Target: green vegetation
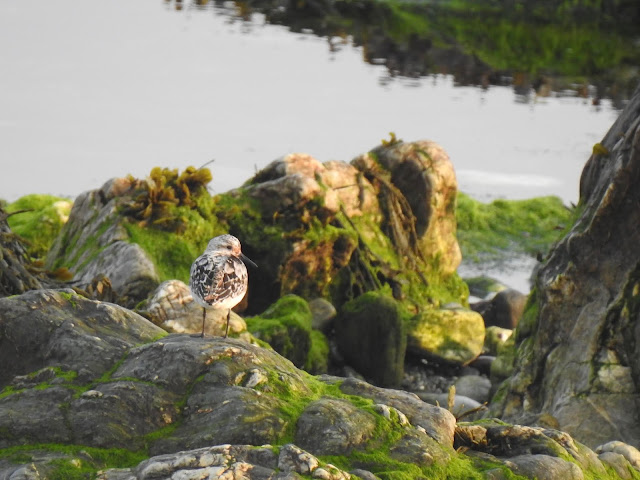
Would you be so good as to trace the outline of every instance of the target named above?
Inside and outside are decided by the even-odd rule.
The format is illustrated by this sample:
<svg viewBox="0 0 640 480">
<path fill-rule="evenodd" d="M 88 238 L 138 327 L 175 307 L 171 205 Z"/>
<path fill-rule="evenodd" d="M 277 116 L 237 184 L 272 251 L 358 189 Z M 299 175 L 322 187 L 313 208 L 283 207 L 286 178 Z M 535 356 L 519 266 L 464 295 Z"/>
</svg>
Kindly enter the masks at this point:
<svg viewBox="0 0 640 480">
<path fill-rule="evenodd" d="M 460 192 L 456 213 L 458 224 L 458 239 L 464 258 L 480 261 L 497 259 L 509 253 L 522 254 L 533 256 L 546 254 L 552 244 L 561 238 L 572 225 L 577 217 L 577 209 L 568 210 L 557 197 L 543 197 L 524 200 L 496 200 L 489 204 L 479 202 Z"/>
<path fill-rule="evenodd" d="M 211 173 L 207 168 L 197 169 L 189 167 L 179 175 L 177 170 L 163 169 L 156 167 L 152 171 L 148 179 L 141 181 L 131 180 L 137 184 L 134 200 L 123 206 L 123 212 L 132 220 L 124 224 L 131 241 L 140 245 L 149 255 L 156 266 L 161 281 L 172 279 L 179 279 L 188 283 L 190 266 L 194 259 L 201 254 L 209 239 L 226 231 L 218 224 L 213 212 L 213 201 L 205 186 L 211 179 Z"/>
<path fill-rule="evenodd" d="M 297 366 L 301 368 L 307 363 L 312 341 L 311 330 L 311 312 L 307 303 L 304 299 L 294 295 L 286 295 L 280 299 L 259 316 L 246 317 L 247 329 L 258 338 L 266 342 L 276 351 L 293 362 Z"/>
<path fill-rule="evenodd" d="M 46 465 L 44 469 L 47 479 L 56 480 L 70 480 L 95 478 L 97 471 L 108 468 L 125 468 L 134 466 L 147 458 L 147 454 L 114 448 L 106 449 L 75 445 L 47 444 L 37 444 L 11 447 L 0 449 L 0 459 L 5 459 L 16 464 L 30 463 L 37 455 L 48 454 L 54 456 Z M 59 454 L 60 458 L 55 458 L 55 454 Z"/>
<path fill-rule="evenodd" d="M 68 218 L 72 204 L 68 199 L 47 195 L 31 194 L 22 197 L 6 207 L 6 212 L 21 212 L 10 216 L 7 220 L 12 230 L 26 240 L 28 252 L 31 257 L 38 259 L 44 259 L 53 241 Z"/>
</svg>

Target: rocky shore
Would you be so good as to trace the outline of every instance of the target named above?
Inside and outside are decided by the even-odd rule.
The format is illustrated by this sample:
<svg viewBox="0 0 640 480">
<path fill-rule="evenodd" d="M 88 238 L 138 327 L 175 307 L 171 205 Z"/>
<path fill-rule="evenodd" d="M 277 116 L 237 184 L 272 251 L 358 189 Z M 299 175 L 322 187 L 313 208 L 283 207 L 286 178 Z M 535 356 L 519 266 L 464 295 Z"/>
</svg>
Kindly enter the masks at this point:
<svg viewBox="0 0 640 480">
<path fill-rule="evenodd" d="M 17 237 L 7 222 L 11 218 L 0 208 L 0 479 L 71 478 L 132 479 L 269 478 L 370 479 L 443 478 L 536 478 L 541 479 L 640 478 L 636 339 L 637 335 L 638 255 L 634 234 L 638 231 L 637 177 L 640 170 L 640 89 L 586 165 L 575 225 L 541 259 L 530 296 L 482 279 L 462 279 L 456 272 L 462 257 L 456 233 L 457 182 L 446 151 L 433 142 L 388 141 L 349 162 L 319 162 L 307 154 L 291 154 L 273 162 L 238 189 L 212 197 L 205 188 L 212 175 L 207 169 L 154 169 L 147 179 L 119 178 L 77 197 L 69 213 L 57 207 L 46 214 L 67 217 L 34 247 L 28 224 Z M 192 338 L 201 326 L 201 312 L 187 288 L 189 267 L 211 237 L 227 231 L 241 239 L 245 253 L 260 266 L 250 273 L 249 293 L 231 316 L 230 338 L 221 338 L 225 312 L 208 312 L 206 338 Z"/>
</svg>

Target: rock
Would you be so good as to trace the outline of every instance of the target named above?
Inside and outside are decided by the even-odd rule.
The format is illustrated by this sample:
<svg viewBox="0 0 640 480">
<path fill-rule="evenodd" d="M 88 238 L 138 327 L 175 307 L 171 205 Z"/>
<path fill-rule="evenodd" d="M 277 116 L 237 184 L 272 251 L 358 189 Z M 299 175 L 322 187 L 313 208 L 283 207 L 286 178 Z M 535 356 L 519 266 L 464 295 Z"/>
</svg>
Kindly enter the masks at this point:
<svg viewBox="0 0 640 480">
<path fill-rule="evenodd" d="M 515 358 L 513 370 L 506 382 L 498 402 L 492 403 L 492 414 L 510 422 L 523 422 L 543 412 L 557 418 L 560 428 L 592 447 L 613 440 L 619 440 L 632 445 L 640 444 L 638 380 L 640 376 L 640 362 L 636 346 L 640 340 L 637 300 L 640 258 L 638 231 L 640 220 L 640 190 L 631 186 L 640 183 L 640 87 L 588 161 L 582 173 L 579 218 L 564 238 L 556 244 L 536 274 L 533 292 L 518 327 L 515 342 Z"/>
<path fill-rule="evenodd" d="M 21 295 L 0 299 L 0 318 L 4 331 L 0 338 L 0 363 L 4 366 L 0 371 L 0 386 L 6 386 L 17 376 L 36 372 L 47 367 L 56 367 L 65 372 L 76 375 L 75 381 L 85 383 L 100 377 L 114 367 L 130 349 L 139 344 L 164 336 L 165 332 L 137 314 L 116 305 L 88 300 L 69 289 L 57 290 L 34 290 Z"/>
<path fill-rule="evenodd" d="M 533 479 L 537 478 L 550 480 L 559 478 L 578 479 L 588 478 L 584 472 L 588 472 L 596 478 L 607 478 L 607 472 L 601 462 L 592 450 L 577 442 L 566 433 L 551 429 L 506 425 L 491 421 L 480 423 L 461 423 L 456 427 L 454 447 L 468 449 L 468 454 L 472 456 L 489 454 L 491 461 L 503 463 L 515 473 Z"/>
<path fill-rule="evenodd" d="M 0 407 L 0 478 L 69 478 L 85 476 L 109 480 L 166 478 L 179 479 L 201 478 L 292 479 L 307 477 L 332 480 L 351 478 L 340 466 L 353 465 L 365 472 L 379 472 L 388 478 L 475 477 L 490 469 L 490 478 L 506 478 L 519 468 L 524 472 L 529 464 L 514 457 L 537 455 L 557 457 L 576 465 L 585 478 L 607 478 L 597 455 L 561 431 L 517 426 L 484 419 L 480 425 L 458 424 L 450 412 L 424 402 L 412 393 L 376 387 L 358 379 L 325 376 L 311 377 L 274 351 L 234 338 L 197 338 L 179 334 L 165 335 L 163 331 L 138 315 L 119 306 L 80 297 L 67 290 L 38 290 L 0 300 L 0 354 L 2 358 Z M 492 457 L 491 464 L 469 462 L 461 452 Z M 335 466 L 316 456 L 330 454 Z M 289 305 L 301 305 L 295 298 Z"/>
<path fill-rule="evenodd" d="M 485 377 L 477 375 L 468 375 L 458 378 L 454 384 L 456 389 L 456 393 L 459 395 L 468 397 L 482 404 L 488 401 L 491 388 L 491 381 Z"/>
<path fill-rule="evenodd" d="M 333 320 L 337 315 L 336 309 L 330 302 L 323 298 L 316 298 L 308 302 L 312 315 L 312 327 L 314 330 L 327 331 L 332 325 Z"/>
<path fill-rule="evenodd" d="M 398 386 L 402 380 L 404 369 L 404 360 L 407 340 L 403 321 L 398 303 L 391 297 L 373 292 L 369 292 L 344 305 L 335 324 L 336 340 L 341 353 L 345 360 L 366 378 L 378 385 L 385 386 Z"/>
<path fill-rule="evenodd" d="M 141 312 L 157 325 L 169 332 L 176 333 L 200 333 L 202 329 L 202 307 L 194 301 L 188 286 L 180 280 L 168 280 L 158 286 L 144 306 Z M 226 330 L 227 310 L 220 310 L 206 309 L 205 334 L 213 336 L 223 336 Z M 240 334 L 248 330 L 245 321 L 232 310 L 230 320 L 229 335 Z"/>
<path fill-rule="evenodd" d="M 134 187 L 128 179 L 112 179 L 100 189 L 83 193 L 76 198 L 67 222 L 52 245 L 47 257 L 46 268 L 53 269 L 63 266 L 73 272 L 75 285 L 85 290 L 96 276 L 102 275 L 108 278 L 121 304 L 132 307 L 145 298 L 160 282 L 155 266 L 140 246 L 130 242 L 128 234 L 120 222 L 121 196 Z"/>
<path fill-rule="evenodd" d="M 478 357 L 482 350 L 485 332 L 484 323 L 481 316 L 476 312 L 465 310 L 428 310 L 413 317 L 409 323 L 408 332 L 407 349 L 417 355 L 461 365 L 466 365 Z"/>
<path fill-rule="evenodd" d="M 456 418 L 463 417 L 467 420 L 469 420 L 469 416 L 473 411 L 477 411 L 479 413 L 471 417 L 471 419 L 482 416 L 486 410 L 481 403 L 467 396 L 455 394 L 454 399 L 454 403 L 451 412 Z M 448 394 L 444 393 L 416 392 L 416 394 L 425 402 L 445 408 L 447 407 L 448 399 Z"/>
<path fill-rule="evenodd" d="M 465 283 L 469 286 L 469 294 L 482 300 L 489 300 L 499 292 L 508 288 L 496 279 L 486 276 L 479 276 L 477 277 L 464 278 Z"/>
<path fill-rule="evenodd" d="M 599 454 L 610 452 L 616 453 L 625 457 L 632 467 L 639 471 L 640 471 L 640 452 L 637 448 L 620 441 L 612 441 L 602 445 L 598 446 L 595 451 Z"/>
<path fill-rule="evenodd" d="M 496 356 L 501 346 L 504 345 L 513 333 L 513 329 L 508 329 L 495 326 L 490 326 L 485 328 L 485 337 L 483 349 L 483 353 L 489 355 Z"/>
<path fill-rule="evenodd" d="M 426 404 L 415 394 L 398 390 L 385 389 L 373 386 L 361 380 L 353 378 L 348 378 L 341 383 L 340 390 L 349 395 L 358 395 L 372 400 L 377 403 L 391 406 L 404 414 L 412 425 L 423 428 L 429 436 L 442 445 L 452 445 L 455 426 L 455 417 L 445 409 Z"/>
<path fill-rule="evenodd" d="M 597 456 L 602 463 L 607 465 L 615 470 L 615 472 L 620 479 L 628 480 L 633 478 L 631 471 L 631 467 L 629 463 L 626 458 L 622 455 L 617 453 L 611 452 L 604 452 Z"/>
<path fill-rule="evenodd" d="M 516 290 L 512 289 L 505 289 L 498 292 L 491 300 L 482 301 L 471 305 L 471 308 L 481 314 L 484 320 L 486 327 L 495 326 L 505 329 L 512 329 L 516 328 L 522 314 L 527 298 L 527 296 Z"/>
<path fill-rule="evenodd" d="M 338 309 L 344 302 L 388 284 L 396 298 L 415 309 L 416 304 L 443 304 L 451 301 L 466 304 L 467 289 L 455 272 L 460 255 L 455 234 L 454 210 L 457 188 L 452 166 L 443 150 L 429 141 L 385 146 L 354 159 L 350 164 L 336 161 L 321 163 L 307 154 L 291 154 L 275 161 L 259 172 L 242 187 L 217 197 L 218 204 L 235 207 L 222 209 L 216 214 L 241 241 L 260 268 L 249 278 L 253 313 L 263 310 L 280 296 L 291 293 L 307 298 L 325 297 Z"/>
<path fill-rule="evenodd" d="M 348 474 L 329 464 L 322 463 L 314 456 L 291 444 L 287 444 L 280 449 L 279 456 L 275 453 L 273 447 L 269 446 L 256 447 L 252 445 L 223 445 L 198 449 L 153 457 L 141 463 L 137 467 L 118 471 L 110 469 L 98 476 L 98 480 L 112 480 L 121 479 L 145 480 L 153 478 L 190 479 L 210 478 L 215 479 L 238 478 L 254 480 L 301 478 L 297 475 L 310 475 L 314 478 L 324 478 L 331 480 L 350 479 Z"/>
<path fill-rule="evenodd" d="M 376 420 L 374 416 L 358 409 L 348 401 L 336 399 L 320 399 L 309 404 L 302 413 L 297 422 L 294 440 L 296 444 L 319 455 L 335 455 L 348 454 L 355 448 L 362 448 L 371 438 L 376 426 Z"/>
<path fill-rule="evenodd" d="M 306 300 L 294 295 L 286 295 L 279 300 L 258 316 L 246 318 L 247 324 L 250 332 L 257 338 L 266 342 L 273 347 L 275 351 L 292 361 L 297 367 L 302 368 L 307 364 L 312 346 L 313 338 L 311 331 L 312 315 Z"/>
<path fill-rule="evenodd" d="M 12 233 L 7 221 L 7 214 L 0 204 L 0 297 L 24 293 L 27 290 L 42 288 L 41 278 L 31 272 L 29 268 L 31 263 L 24 243 Z"/>
<path fill-rule="evenodd" d="M 575 480 L 584 480 L 584 475 L 580 468 L 575 464 L 563 459 L 546 455 L 533 454 L 531 455 L 523 455 L 509 458 L 509 462 L 515 466 L 511 469 L 518 475 L 521 475 L 531 479 L 540 480 L 554 480 L 558 479 Z"/>
<path fill-rule="evenodd" d="M 418 239 L 418 244 L 428 258 L 438 259 L 439 269 L 445 275 L 453 275 L 461 261 L 461 253 L 455 237 L 456 227 L 455 216 L 448 213 L 454 211 L 457 192 L 457 183 L 453 166 L 443 148 L 434 142 L 426 141 L 409 143 L 398 142 L 392 145 L 379 147 L 353 160 L 352 164 L 362 171 L 375 171 L 378 164 L 390 173 L 391 181 L 404 196 L 416 218 L 415 228 Z"/>
</svg>

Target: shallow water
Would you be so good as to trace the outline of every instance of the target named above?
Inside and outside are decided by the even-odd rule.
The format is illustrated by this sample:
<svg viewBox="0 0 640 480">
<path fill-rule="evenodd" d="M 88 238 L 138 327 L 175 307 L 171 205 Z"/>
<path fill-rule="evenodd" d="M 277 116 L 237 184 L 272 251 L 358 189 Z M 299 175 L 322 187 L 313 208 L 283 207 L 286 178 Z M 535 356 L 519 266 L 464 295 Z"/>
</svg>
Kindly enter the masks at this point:
<svg viewBox="0 0 640 480">
<path fill-rule="evenodd" d="M 565 96 L 536 97 L 533 92 L 517 93 L 512 87 L 492 86 L 486 89 L 455 85 L 453 77 L 441 74 L 419 79 L 392 78 L 384 67 L 362 62 L 363 51 L 346 41 L 290 32 L 285 27 L 267 25 L 261 15 L 253 15 L 251 22 L 238 21 L 224 9 L 175 11 L 171 5 L 155 0 L 96 2 L 34 0 L 29 2 L 0 2 L 0 56 L 4 62 L 0 82 L 0 197 L 10 201 L 29 193 L 49 193 L 72 197 L 101 185 L 109 178 L 129 174 L 143 178 L 155 165 L 176 168 L 202 165 L 214 158 L 212 192 L 222 192 L 239 185 L 271 161 L 292 151 L 309 153 L 322 161 L 338 159 L 347 161 L 377 145 L 392 132 L 405 141 L 429 139 L 440 143 L 448 152 L 456 169 L 460 189 L 481 200 L 557 195 L 566 203 L 577 202 L 580 173 L 593 145 L 602 138 L 619 113 L 607 99 L 595 108 L 588 99 Z M 498 267 L 465 265 L 460 270 L 463 275 L 487 273 L 522 291 L 527 291 L 531 265 L 518 263 Z"/>
<path fill-rule="evenodd" d="M 214 158 L 212 191 L 221 192 L 237 186 L 274 159 L 293 151 L 308 152 L 320 160 L 349 159 L 375 146 L 392 131 L 403 140 L 432 139 L 447 149 L 456 169 L 461 190 L 480 198 L 523 198 L 554 193 L 568 203 L 577 201 L 579 175 L 594 143 L 600 140 L 618 114 L 607 99 L 597 108 L 583 98 L 521 96 L 509 87 L 456 87 L 451 76 L 435 76 L 419 79 L 390 78 L 385 68 L 362 62 L 362 49 L 313 36 L 288 32 L 285 27 L 266 25 L 259 14 L 250 22 L 236 21 L 221 9 L 175 11 L 172 6 L 155 0 L 95 2 L 33 0 L 33 2 L 0 2 L 0 46 L 4 69 L 0 79 L 0 135 L 1 155 L 0 198 L 11 200 L 28 193 L 50 193 L 71 196 L 100 185 L 110 177 L 128 174 L 143 176 L 155 165 L 174 167 L 199 166 Z"/>
</svg>

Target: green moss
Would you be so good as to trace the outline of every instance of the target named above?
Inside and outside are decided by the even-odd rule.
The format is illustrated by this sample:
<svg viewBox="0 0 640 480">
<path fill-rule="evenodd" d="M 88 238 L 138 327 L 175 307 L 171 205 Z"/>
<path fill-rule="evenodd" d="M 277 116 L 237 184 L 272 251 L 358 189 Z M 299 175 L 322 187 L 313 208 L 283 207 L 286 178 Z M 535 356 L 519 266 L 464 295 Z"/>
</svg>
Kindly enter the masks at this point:
<svg viewBox="0 0 640 480">
<path fill-rule="evenodd" d="M 8 213 L 24 210 L 29 210 L 9 217 L 7 221 L 13 231 L 28 241 L 27 247 L 29 255 L 35 258 L 44 258 L 54 240 L 60 231 L 67 219 L 71 209 L 71 203 L 68 199 L 47 195 L 30 194 L 20 198 L 6 207 Z"/>
<path fill-rule="evenodd" d="M 317 330 L 311 330 L 311 344 L 305 364 L 304 369 L 313 374 L 318 374 L 327 373 L 328 369 L 329 353 L 329 344 L 325 335 L 321 332 Z"/>
<path fill-rule="evenodd" d="M 526 200 L 496 200 L 489 204 L 479 202 L 464 194 L 459 192 L 456 214 L 458 225 L 457 236 L 464 258 L 478 261 L 503 257 L 506 252 L 533 256 L 546 253 L 552 244 L 558 240 L 562 232 L 575 221 L 576 212 L 567 209 L 558 197 L 543 197 Z"/>
<path fill-rule="evenodd" d="M 78 479 L 95 478 L 97 471 L 109 468 L 125 468 L 132 467 L 149 457 L 145 452 L 133 452 L 123 449 L 106 449 L 75 445 L 47 444 L 32 444 L 0 449 L 0 459 L 7 459 L 14 463 L 26 463 L 32 460 L 33 456 L 38 452 L 49 453 L 57 453 L 72 458 L 60 458 L 51 460 L 45 467 L 47 474 L 46 478 L 55 479 Z"/>
<path fill-rule="evenodd" d="M 15 389 L 14 387 L 10 386 L 5 386 L 0 392 L 0 399 L 16 394 L 23 392 L 26 389 Z"/>
<path fill-rule="evenodd" d="M 312 344 L 311 335 L 311 321 L 312 315 L 306 300 L 294 295 L 286 295 L 280 299 L 259 316 L 249 317 L 245 319 L 248 329 L 253 335 L 269 344 L 276 351 L 293 362 L 297 367 L 302 367 L 307 363 Z"/>
</svg>

